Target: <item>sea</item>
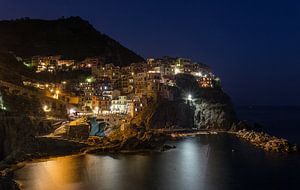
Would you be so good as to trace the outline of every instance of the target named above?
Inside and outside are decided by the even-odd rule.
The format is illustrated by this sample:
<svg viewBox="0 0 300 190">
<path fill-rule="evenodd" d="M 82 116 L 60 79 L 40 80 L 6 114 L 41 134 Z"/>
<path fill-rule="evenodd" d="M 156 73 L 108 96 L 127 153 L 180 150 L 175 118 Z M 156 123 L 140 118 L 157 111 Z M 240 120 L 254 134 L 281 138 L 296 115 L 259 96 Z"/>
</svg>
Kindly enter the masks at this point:
<svg viewBox="0 0 300 190">
<path fill-rule="evenodd" d="M 238 118 L 242 120 L 246 120 L 248 122 L 253 125 L 256 123 L 262 126 L 262 131 L 266 132 L 278 137 L 286 138 L 291 142 L 296 143 L 300 145 L 300 106 L 240 106 L 235 109 L 237 114 Z"/>
<path fill-rule="evenodd" d="M 216 135 L 202 135 L 198 137 L 185 138 L 181 140 L 169 142 L 177 148 L 164 152 L 149 152 L 94 155 L 66 156 L 39 162 L 30 163 L 14 173 L 15 179 L 22 185 L 22 189 L 29 190 L 124 190 L 228 190 L 232 189 L 271 190 L 300 190 L 300 157 L 299 153 L 290 154 L 266 152 L 256 148 L 252 145 L 231 135 L 224 134 Z M 236 109 L 240 119 L 248 120 L 251 124 L 258 123 L 263 126 L 262 130 L 266 131 L 276 136 L 286 138 L 291 142 L 300 144 L 300 107 L 277 106 L 243 106 Z"/>
</svg>

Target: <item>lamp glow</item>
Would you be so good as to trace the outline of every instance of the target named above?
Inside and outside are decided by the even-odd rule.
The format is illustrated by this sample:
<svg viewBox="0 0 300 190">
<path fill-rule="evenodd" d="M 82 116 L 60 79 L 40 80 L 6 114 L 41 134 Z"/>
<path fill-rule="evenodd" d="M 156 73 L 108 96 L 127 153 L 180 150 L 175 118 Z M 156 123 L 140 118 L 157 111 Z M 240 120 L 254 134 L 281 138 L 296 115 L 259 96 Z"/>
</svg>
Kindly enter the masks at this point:
<svg viewBox="0 0 300 190">
<path fill-rule="evenodd" d="M 46 105 L 43 106 L 43 111 L 46 112 L 50 112 L 51 110 L 51 108 Z"/>
</svg>

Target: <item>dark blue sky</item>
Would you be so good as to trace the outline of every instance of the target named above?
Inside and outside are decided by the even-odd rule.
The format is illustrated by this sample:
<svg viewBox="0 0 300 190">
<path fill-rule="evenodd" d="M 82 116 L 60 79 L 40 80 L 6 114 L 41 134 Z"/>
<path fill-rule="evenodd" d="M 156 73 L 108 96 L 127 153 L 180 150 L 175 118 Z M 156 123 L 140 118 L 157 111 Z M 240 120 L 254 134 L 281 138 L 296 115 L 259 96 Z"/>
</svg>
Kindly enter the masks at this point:
<svg viewBox="0 0 300 190">
<path fill-rule="evenodd" d="M 172 0 L 104 0 L 47 0 L 0 0 L 0 19 L 12 19 L 22 17 L 53 19 L 63 16 L 80 16 L 92 23 L 99 31 L 107 34 L 144 57 L 158 57 L 166 55 L 189 57 L 197 61 L 203 62 L 211 66 L 214 72 L 221 77 L 225 91 L 229 93 L 236 105 L 254 104 L 265 105 L 300 105 L 300 1 L 294 0 L 277 1 L 273 0 Z"/>
</svg>

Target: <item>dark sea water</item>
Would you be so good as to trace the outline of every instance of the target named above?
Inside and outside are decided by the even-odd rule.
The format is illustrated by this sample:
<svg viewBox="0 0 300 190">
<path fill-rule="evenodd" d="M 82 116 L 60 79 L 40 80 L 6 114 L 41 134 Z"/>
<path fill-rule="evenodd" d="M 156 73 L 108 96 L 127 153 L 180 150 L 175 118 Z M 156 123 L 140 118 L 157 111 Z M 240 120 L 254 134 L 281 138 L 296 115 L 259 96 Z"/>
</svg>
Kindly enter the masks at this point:
<svg viewBox="0 0 300 190">
<path fill-rule="evenodd" d="M 263 130 L 271 134 L 276 136 L 285 138 L 294 143 L 300 144 L 300 106 L 244 106 L 236 108 L 237 113 L 239 118 L 243 120 L 244 119 L 248 121 L 253 124 L 254 123 L 258 123 L 263 125 Z"/>
<path fill-rule="evenodd" d="M 43 162 L 32 163 L 21 169 L 15 172 L 15 178 L 23 184 L 23 189 L 38 190 L 77 190 L 81 189 L 118 190 L 138 190 L 142 189 L 151 190 L 159 189 L 166 190 L 198 190 L 247 189 L 284 189 L 300 189 L 300 154 L 266 153 L 230 135 L 222 134 L 218 135 L 205 135 L 193 138 L 188 138 L 178 141 L 169 143 L 176 145 L 178 148 L 162 153 L 145 153 L 102 155 L 69 156 L 54 159 Z M 241 117 L 255 121 L 265 125 L 266 129 L 299 143 L 298 134 L 299 114 L 300 110 L 289 109 L 284 111 L 279 109 L 274 111 L 266 109 L 251 110 L 239 108 L 238 112 Z"/>
</svg>

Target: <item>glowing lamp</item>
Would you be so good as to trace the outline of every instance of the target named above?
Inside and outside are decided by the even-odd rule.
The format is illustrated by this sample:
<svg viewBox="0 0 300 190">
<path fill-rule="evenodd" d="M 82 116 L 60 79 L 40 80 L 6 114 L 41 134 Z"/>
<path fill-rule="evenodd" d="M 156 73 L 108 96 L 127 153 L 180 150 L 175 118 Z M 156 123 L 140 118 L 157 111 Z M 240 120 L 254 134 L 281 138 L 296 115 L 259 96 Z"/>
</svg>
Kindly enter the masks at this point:
<svg viewBox="0 0 300 190">
<path fill-rule="evenodd" d="M 43 106 L 43 111 L 46 112 L 50 112 L 51 110 L 51 108 L 46 105 Z"/>
</svg>

